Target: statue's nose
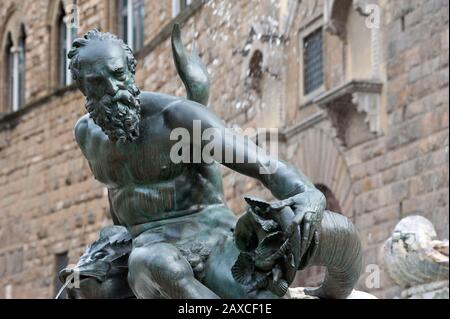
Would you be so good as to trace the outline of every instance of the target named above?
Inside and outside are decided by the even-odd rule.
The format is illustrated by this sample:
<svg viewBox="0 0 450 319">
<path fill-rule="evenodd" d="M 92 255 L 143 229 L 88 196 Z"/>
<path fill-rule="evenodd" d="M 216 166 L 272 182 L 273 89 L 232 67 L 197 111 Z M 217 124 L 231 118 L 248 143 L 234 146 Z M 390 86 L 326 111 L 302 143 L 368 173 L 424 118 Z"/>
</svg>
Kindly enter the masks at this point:
<svg viewBox="0 0 450 319">
<path fill-rule="evenodd" d="M 119 90 L 120 89 L 118 84 L 113 80 L 111 79 L 107 79 L 106 82 L 106 93 L 110 95 L 111 96 L 115 96 Z"/>
</svg>

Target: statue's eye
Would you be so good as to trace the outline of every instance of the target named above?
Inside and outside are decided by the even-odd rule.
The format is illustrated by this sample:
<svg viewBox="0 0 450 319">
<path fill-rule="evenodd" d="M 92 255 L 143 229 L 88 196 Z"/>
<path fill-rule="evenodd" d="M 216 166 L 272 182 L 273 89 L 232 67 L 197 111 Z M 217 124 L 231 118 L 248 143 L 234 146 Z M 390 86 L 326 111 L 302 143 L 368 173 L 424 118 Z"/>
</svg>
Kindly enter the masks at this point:
<svg viewBox="0 0 450 319">
<path fill-rule="evenodd" d="M 95 252 L 94 258 L 97 259 L 101 259 L 105 257 L 106 257 L 106 253 L 101 251 L 96 253 Z"/>
<path fill-rule="evenodd" d="M 123 69 L 118 69 L 114 71 L 114 76 L 118 78 L 119 79 L 121 79 L 125 77 L 125 73 Z"/>
</svg>

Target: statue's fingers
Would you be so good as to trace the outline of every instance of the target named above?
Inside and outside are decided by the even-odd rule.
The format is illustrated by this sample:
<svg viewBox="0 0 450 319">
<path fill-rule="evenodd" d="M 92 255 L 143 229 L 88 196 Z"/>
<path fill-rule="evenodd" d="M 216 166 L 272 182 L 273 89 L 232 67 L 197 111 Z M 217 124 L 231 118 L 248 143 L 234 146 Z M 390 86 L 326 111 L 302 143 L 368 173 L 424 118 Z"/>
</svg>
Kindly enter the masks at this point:
<svg viewBox="0 0 450 319">
<path fill-rule="evenodd" d="M 316 232 L 318 232 L 314 229 L 312 230 L 311 230 L 309 235 L 306 247 L 307 250 L 311 245 L 313 240 L 314 240 Z"/>
<path fill-rule="evenodd" d="M 306 251 L 310 233 L 310 229 L 311 227 L 309 222 L 307 221 L 306 221 L 303 228 L 302 235 L 301 252 L 301 256 L 303 256 Z"/>
<path fill-rule="evenodd" d="M 298 209 L 295 211 L 295 215 L 293 221 L 295 223 L 298 225 L 300 225 L 302 222 L 306 214 L 306 212 L 302 209 Z"/>
<path fill-rule="evenodd" d="M 291 224 L 287 227 L 286 232 L 286 236 L 289 237 L 293 234 L 295 228 L 294 227 L 293 228 L 294 224 Z"/>
<path fill-rule="evenodd" d="M 286 238 L 288 238 L 292 236 L 295 232 L 296 231 L 299 229 L 299 225 L 293 222 L 288 226 L 286 233 Z"/>
<path fill-rule="evenodd" d="M 292 198 L 288 198 L 288 199 L 277 201 L 275 201 L 271 203 L 270 204 L 271 209 L 276 210 L 281 210 L 286 207 L 288 206 L 292 206 L 294 204 L 294 200 Z"/>
</svg>

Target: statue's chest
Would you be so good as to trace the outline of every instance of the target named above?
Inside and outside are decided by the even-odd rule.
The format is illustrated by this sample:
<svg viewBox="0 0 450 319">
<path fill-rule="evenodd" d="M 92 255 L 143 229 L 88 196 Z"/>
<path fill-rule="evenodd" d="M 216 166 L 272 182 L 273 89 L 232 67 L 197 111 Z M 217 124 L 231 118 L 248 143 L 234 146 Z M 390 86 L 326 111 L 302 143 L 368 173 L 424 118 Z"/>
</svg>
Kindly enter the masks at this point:
<svg viewBox="0 0 450 319">
<path fill-rule="evenodd" d="M 180 174 L 183 170 L 182 164 L 174 164 L 170 157 L 170 154 L 173 143 L 170 139 L 170 133 L 165 127 L 155 127 L 145 132 L 136 142 L 123 145 L 117 145 L 113 143 L 102 133 L 93 138 L 90 152 L 89 161 L 92 171 L 97 180 L 105 184 L 112 186 L 137 185 L 147 185 L 172 179 Z"/>
</svg>

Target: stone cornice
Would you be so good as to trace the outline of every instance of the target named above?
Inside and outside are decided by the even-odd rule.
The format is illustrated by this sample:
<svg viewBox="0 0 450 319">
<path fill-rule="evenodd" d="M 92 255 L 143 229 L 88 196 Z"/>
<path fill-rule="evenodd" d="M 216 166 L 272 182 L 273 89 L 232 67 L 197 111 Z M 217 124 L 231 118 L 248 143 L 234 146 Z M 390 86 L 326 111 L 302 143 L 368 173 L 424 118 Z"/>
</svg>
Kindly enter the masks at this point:
<svg viewBox="0 0 450 319">
<path fill-rule="evenodd" d="M 297 124 L 285 129 L 285 130 L 281 131 L 279 140 L 281 141 L 279 142 L 285 142 L 292 138 L 294 136 L 311 127 L 320 122 L 326 118 L 326 113 L 324 112 L 317 112 Z"/>
<path fill-rule="evenodd" d="M 322 94 L 313 100 L 313 103 L 316 103 L 320 106 L 325 106 L 334 101 L 345 95 L 359 92 L 366 93 L 371 93 L 380 94 L 382 90 L 383 85 L 381 81 L 377 80 L 352 80 L 336 88 L 326 92 Z"/>
</svg>

